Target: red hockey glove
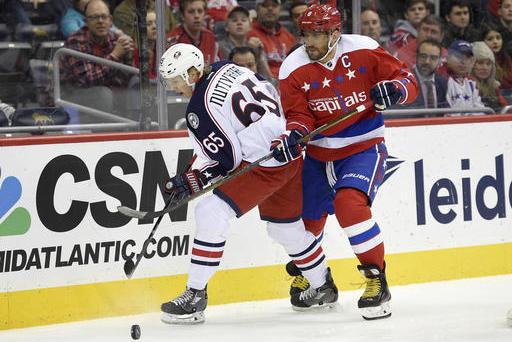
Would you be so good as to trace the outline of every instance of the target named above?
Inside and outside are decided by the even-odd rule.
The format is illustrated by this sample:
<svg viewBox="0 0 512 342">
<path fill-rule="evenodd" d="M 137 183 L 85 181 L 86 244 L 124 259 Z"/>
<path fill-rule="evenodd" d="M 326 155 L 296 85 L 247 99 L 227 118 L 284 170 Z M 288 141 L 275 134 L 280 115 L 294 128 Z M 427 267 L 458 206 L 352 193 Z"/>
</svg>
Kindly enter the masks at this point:
<svg viewBox="0 0 512 342">
<path fill-rule="evenodd" d="M 180 200 L 202 190 L 207 183 L 206 177 L 197 170 L 196 169 L 177 175 L 170 179 L 164 182 L 164 188 L 167 193 L 175 193 L 178 200 Z"/>
<path fill-rule="evenodd" d="M 380 82 L 370 89 L 370 96 L 373 102 L 376 109 L 382 111 L 390 107 L 399 102 L 402 97 L 402 93 L 398 88 L 394 81 L 384 81 Z"/>
<path fill-rule="evenodd" d="M 280 162 L 289 162 L 298 158 L 302 156 L 303 148 L 305 144 L 303 143 L 299 143 L 299 141 L 304 135 L 301 131 L 297 130 L 293 130 L 291 131 L 287 131 L 279 137 L 272 140 L 271 149 L 274 159 Z"/>
</svg>

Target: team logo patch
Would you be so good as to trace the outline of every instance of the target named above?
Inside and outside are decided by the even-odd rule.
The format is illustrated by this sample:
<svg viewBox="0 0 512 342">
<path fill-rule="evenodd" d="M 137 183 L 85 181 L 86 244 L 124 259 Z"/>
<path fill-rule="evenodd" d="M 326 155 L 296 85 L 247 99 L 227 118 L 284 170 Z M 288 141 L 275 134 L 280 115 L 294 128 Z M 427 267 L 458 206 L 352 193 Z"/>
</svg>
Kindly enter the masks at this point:
<svg viewBox="0 0 512 342">
<path fill-rule="evenodd" d="M 181 52 L 180 51 L 176 51 L 174 55 L 173 54 L 174 59 L 177 59 L 181 56 Z"/>
<path fill-rule="evenodd" d="M 198 115 L 192 112 L 187 115 L 187 120 L 189 124 L 193 129 L 197 129 L 199 125 L 199 120 Z"/>
</svg>

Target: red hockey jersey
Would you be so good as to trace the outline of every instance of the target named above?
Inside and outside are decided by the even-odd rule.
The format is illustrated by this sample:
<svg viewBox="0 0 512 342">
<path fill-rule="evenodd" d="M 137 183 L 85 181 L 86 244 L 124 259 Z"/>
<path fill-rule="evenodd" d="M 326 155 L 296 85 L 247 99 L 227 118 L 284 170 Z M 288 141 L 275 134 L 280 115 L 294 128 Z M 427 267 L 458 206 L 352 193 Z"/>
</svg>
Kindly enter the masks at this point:
<svg viewBox="0 0 512 342">
<path fill-rule="evenodd" d="M 418 93 L 417 81 L 406 65 L 381 48 L 378 43 L 369 37 L 358 35 L 342 35 L 337 47 L 334 58 L 326 64 L 311 62 L 304 48 L 300 47 L 287 57 L 280 68 L 279 79 L 282 105 L 287 119 L 287 130 L 301 128 L 310 131 L 335 118 L 353 110 L 363 103 L 368 109 L 321 133 L 308 143 L 307 153 L 316 160 L 327 161 L 337 160 L 362 151 L 384 140 L 384 122 L 382 113 L 376 112 L 370 100 L 370 89 L 380 81 L 394 80 L 402 93 L 401 104 L 413 103 Z"/>
</svg>

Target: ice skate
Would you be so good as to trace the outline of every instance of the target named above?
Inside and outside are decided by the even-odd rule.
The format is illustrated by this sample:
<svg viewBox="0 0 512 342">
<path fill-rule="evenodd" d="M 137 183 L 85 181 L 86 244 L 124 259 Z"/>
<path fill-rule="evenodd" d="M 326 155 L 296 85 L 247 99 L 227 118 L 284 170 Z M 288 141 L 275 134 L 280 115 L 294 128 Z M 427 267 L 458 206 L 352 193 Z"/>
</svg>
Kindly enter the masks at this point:
<svg viewBox="0 0 512 342">
<path fill-rule="evenodd" d="M 204 311 L 207 305 L 207 294 L 206 289 L 202 290 L 198 290 L 190 288 L 187 288 L 181 295 L 170 301 L 162 304 L 161 308 L 162 314 L 161 321 L 170 324 L 194 324 L 203 323 L 205 320 Z"/>
<path fill-rule="evenodd" d="M 317 289 L 309 286 L 304 290 L 299 292 L 294 292 L 291 297 L 292 308 L 296 311 L 306 311 L 314 308 L 327 307 L 333 307 L 337 304 L 338 294 L 338 290 L 334 282 L 329 268 L 327 269 L 326 282 L 322 286 Z"/>
<path fill-rule="evenodd" d="M 358 265 L 358 269 L 366 279 L 366 289 L 358 302 L 358 306 L 364 319 L 369 320 L 385 318 L 391 316 L 391 311 L 389 303 L 391 296 L 387 283 L 385 273 L 376 266 L 374 265 Z"/>
<path fill-rule="evenodd" d="M 290 286 L 290 294 L 292 297 L 295 293 L 299 293 L 309 288 L 310 284 L 308 280 L 302 274 L 299 268 L 295 265 L 293 261 L 291 261 L 286 264 L 286 270 L 288 274 L 294 278 L 291 285 Z"/>
</svg>

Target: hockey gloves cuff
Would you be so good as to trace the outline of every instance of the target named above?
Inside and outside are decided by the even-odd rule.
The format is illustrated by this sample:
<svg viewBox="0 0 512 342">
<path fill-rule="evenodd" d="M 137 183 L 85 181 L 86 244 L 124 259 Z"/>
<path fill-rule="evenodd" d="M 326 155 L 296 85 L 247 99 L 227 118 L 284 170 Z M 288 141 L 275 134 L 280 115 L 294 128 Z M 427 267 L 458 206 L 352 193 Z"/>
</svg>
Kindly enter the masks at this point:
<svg viewBox="0 0 512 342">
<path fill-rule="evenodd" d="M 192 195 L 202 190 L 207 183 L 206 177 L 197 170 L 192 170 L 187 172 L 177 175 L 170 179 L 164 182 L 164 188 L 167 193 L 175 193 L 178 201 L 184 198 Z"/>
<path fill-rule="evenodd" d="M 303 138 L 304 134 L 298 130 L 293 130 L 291 131 L 287 131 L 279 137 L 272 140 L 271 150 L 275 159 L 280 162 L 286 163 L 296 159 L 302 156 L 302 154 L 304 143 L 299 143 L 299 139 Z"/>
<path fill-rule="evenodd" d="M 378 111 L 382 111 L 398 103 L 402 99 L 402 94 L 395 83 L 395 81 L 384 81 L 380 82 L 370 89 L 370 96 L 373 102 L 375 107 Z"/>
</svg>

